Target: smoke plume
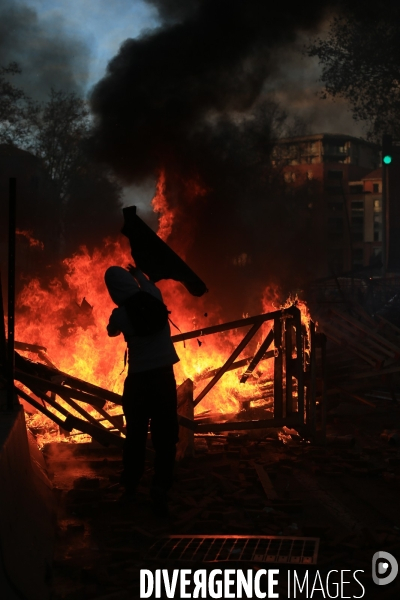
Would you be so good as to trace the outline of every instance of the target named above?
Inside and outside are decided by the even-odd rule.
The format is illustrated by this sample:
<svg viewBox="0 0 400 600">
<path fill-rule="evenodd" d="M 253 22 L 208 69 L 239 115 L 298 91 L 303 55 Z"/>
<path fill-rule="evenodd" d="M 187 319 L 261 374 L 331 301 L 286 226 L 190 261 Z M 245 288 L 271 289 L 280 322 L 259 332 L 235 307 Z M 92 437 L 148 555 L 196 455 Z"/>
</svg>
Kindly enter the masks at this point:
<svg viewBox="0 0 400 600">
<path fill-rule="evenodd" d="M 310 214 L 304 201 L 296 205 L 281 196 L 268 165 L 272 139 L 284 131 L 285 113 L 265 96 L 265 86 L 282 49 L 295 42 L 300 32 L 314 32 L 326 13 L 326 5 L 316 0 L 291 6 L 259 0 L 209 0 L 185 2 L 181 0 L 150 0 L 158 9 L 164 25 L 140 38 L 125 41 L 118 54 L 109 64 L 106 76 L 95 86 L 90 101 L 97 124 L 92 143 L 97 158 L 109 164 L 125 183 L 133 184 L 165 172 L 165 192 L 169 206 L 175 212 L 173 232 L 168 241 L 178 252 L 184 250 L 188 261 L 225 305 L 241 306 L 250 309 L 254 283 L 284 283 L 286 288 L 298 286 L 313 270 L 312 257 L 314 253 L 312 239 L 309 234 Z"/>
<path fill-rule="evenodd" d="M 46 99 L 51 87 L 69 92 L 82 93 L 88 78 L 89 50 L 85 42 L 80 38 L 67 34 L 64 26 L 64 22 L 61 16 L 53 16 L 45 21 L 39 19 L 35 10 L 20 2 L 13 0 L 2 0 L 0 7 L 0 65 L 5 66 L 11 62 L 17 62 L 23 72 L 14 83 L 24 89 L 25 93 L 39 101 Z"/>
</svg>

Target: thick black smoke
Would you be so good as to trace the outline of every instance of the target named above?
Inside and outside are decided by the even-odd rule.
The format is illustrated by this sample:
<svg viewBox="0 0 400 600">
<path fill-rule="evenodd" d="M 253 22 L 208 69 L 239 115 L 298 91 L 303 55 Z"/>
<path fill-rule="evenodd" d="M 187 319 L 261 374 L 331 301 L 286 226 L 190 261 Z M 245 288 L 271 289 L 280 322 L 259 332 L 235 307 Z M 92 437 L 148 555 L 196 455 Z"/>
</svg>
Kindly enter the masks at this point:
<svg viewBox="0 0 400 600">
<path fill-rule="evenodd" d="M 323 3 L 314 0 L 288 9 L 287 5 L 272 4 L 263 0 L 204 0 L 198 3 L 188 2 L 192 13 L 182 22 L 170 24 L 142 38 L 125 41 L 119 53 L 109 64 L 107 76 L 96 85 L 91 98 L 93 111 L 99 122 L 98 134 L 96 141 L 99 156 L 106 158 L 127 181 L 136 181 L 152 172 L 163 164 L 167 155 L 185 156 L 189 144 L 196 142 L 210 115 L 231 111 L 248 111 L 260 96 L 275 52 L 279 52 L 279 47 L 295 40 L 298 30 L 310 30 L 318 24 L 325 12 Z M 176 19 L 187 10 L 183 2 L 157 0 L 162 15 L 169 14 Z"/>
<path fill-rule="evenodd" d="M 0 65 L 5 66 L 12 62 L 17 62 L 23 73 L 13 83 L 24 89 L 25 93 L 39 101 L 46 99 L 51 86 L 69 92 L 82 93 L 87 82 L 89 59 L 89 53 L 88 46 L 79 38 L 66 33 L 62 17 L 54 16 L 46 21 L 39 19 L 35 10 L 15 0 L 1 0 L 0 7 Z"/>
<path fill-rule="evenodd" d="M 78 250 L 80 245 L 85 244 L 90 248 L 101 243 L 102 239 L 109 234 L 110 223 L 116 224 L 120 212 L 118 191 L 106 178 L 100 166 L 88 164 L 87 158 L 82 158 L 84 169 L 80 168 L 70 182 L 68 192 L 68 202 L 63 203 L 48 169 L 41 159 L 18 147 L 20 139 L 15 137 L 10 145 L 0 144 L 0 261 L 4 280 L 7 262 L 8 189 L 10 177 L 17 177 L 17 229 L 29 233 L 41 243 L 31 247 L 24 234 L 17 237 L 17 286 L 24 285 L 23 277 L 42 276 L 53 276 L 55 270 L 59 270 L 59 260 Z M 87 44 L 80 38 L 67 32 L 67 25 L 61 16 L 54 15 L 43 18 L 21 0 L 0 0 L 0 67 L 7 67 L 11 62 L 19 65 L 21 73 L 9 78 L 10 84 L 38 102 L 48 102 L 51 88 L 83 96 L 87 80 L 89 61 L 89 50 Z M 33 127 L 33 135 L 25 137 L 25 146 L 35 146 L 36 131 Z M 8 101 L 1 96 L 2 118 L 6 118 Z M 71 149 L 71 144 L 64 132 L 63 149 L 68 153 Z M 50 148 L 51 131 L 39 133 L 47 138 L 47 148 Z M 54 151 L 51 160 L 60 158 L 59 149 Z M 60 110 L 59 127 L 66 113 Z"/>
<path fill-rule="evenodd" d="M 239 298 L 234 307 L 251 308 L 248 300 L 254 284 L 279 282 L 293 288 L 312 272 L 312 234 L 307 237 L 310 226 L 310 215 L 304 202 L 295 205 L 281 196 L 268 166 L 272 138 L 278 133 L 283 116 L 275 106 L 264 99 L 264 87 L 280 49 L 295 41 L 299 31 L 314 31 L 326 13 L 326 5 L 317 0 L 291 5 L 254 0 L 209 0 L 184 2 L 180 0 L 150 0 L 159 10 L 164 26 L 142 38 L 126 41 L 109 65 L 106 76 L 94 89 L 90 100 L 97 124 L 92 146 L 98 158 L 110 165 L 126 183 L 137 183 L 166 170 L 168 202 L 177 208 L 178 214 L 171 242 L 177 249 L 183 242 L 190 247 L 186 257 L 224 304 Z M 206 192 L 194 200 L 187 188 L 187 182 L 197 180 Z"/>
<path fill-rule="evenodd" d="M 201 2 L 201 0 L 147 0 L 149 4 L 151 4 L 155 6 L 163 23 L 167 24 L 184 21 L 190 17 L 193 17 L 197 12 Z"/>
</svg>

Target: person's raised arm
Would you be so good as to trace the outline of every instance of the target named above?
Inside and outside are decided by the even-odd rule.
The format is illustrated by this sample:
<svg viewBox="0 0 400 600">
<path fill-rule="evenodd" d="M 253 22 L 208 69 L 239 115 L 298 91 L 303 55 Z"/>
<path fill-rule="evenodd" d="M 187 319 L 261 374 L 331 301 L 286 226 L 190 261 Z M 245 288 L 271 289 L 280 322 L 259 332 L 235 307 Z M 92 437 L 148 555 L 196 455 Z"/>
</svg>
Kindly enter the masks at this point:
<svg viewBox="0 0 400 600">
<path fill-rule="evenodd" d="M 139 268 L 132 265 L 128 265 L 127 269 L 131 274 L 135 278 L 139 284 L 141 290 L 147 292 L 160 298 L 162 298 L 160 290 L 157 287 L 154 282 L 148 279 L 146 276 Z"/>
</svg>

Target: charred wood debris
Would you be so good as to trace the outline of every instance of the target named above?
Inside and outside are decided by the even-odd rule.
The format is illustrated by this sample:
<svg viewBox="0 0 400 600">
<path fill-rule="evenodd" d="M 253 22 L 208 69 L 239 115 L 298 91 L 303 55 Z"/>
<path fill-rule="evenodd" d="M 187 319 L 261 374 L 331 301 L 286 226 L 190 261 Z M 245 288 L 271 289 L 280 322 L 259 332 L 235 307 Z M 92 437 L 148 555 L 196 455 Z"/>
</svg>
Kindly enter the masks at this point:
<svg viewBox="0 0 400 600">
<path fill-rule="evenodd" d="M 382 547 L 397 556 L 400 549 L 400 520 L 398 510 L 398 496 L 400 488 L 400 328 L 383 316 L 373 316 L 360 304 L 352 302 L 336 307 L 318 308 L 314 316 L 318 332 L 327 338 L 326 365 L 321 365 L 322 353 L 316 352 L 314 386 L 316 420 L 321 423 L 322 395 L 326 395 L 326 431 L 276 426 L 236 430 L 234 421 L 255 421 L 263 418 L 248 403 L 224 430 L 223 424 L 213 428 L 214 414 L 193 419 L 193 406 L 181 401 L 181 446 L 176 467 L 176 482 L 170 496 L 170 518 L 162 520 L 154 516 L 149 507 L 148 491 L 151 479 L 153 451 L 149 440 L 145 475 L 134 506 L 120 501 L 119 471 L 123 468 L 121 454 L 123 423 L 121 416 L 111 416 L 106 408 L 121 403 L 120 396 L 60 371 L 51 363 L 43 347 L 16 342 L 16 379 L 24 387 L 17 390 L 18 395 L 54 421 L 66 436 L 74 428 L 92 436 L 92 443 L 50 443 L 43 448 L 58 505 L 58 537 L 54 567 L 54 598 L 68 600 L 91 598 L 100 600 L 138 597 L 140 568 L 177 568 L 185 564 L 183 559 L 155 560 L 151 550 L 159 539 L 173 535 L 229 535 L 306 537 L 319 540 L 318 569 L 365 569 L 364 584 L 368 592 L 371 555 Z M 193 398 L 193 383 L 188 379 L 179 396 Z M 29 361 L 21 355 L 23 351 L 36 352 L 41 362 Z M 93 406 L 102 418 L 94 419 L 81 403 Z M 261 358 L 271 358 L 274 354 L 266 342 Z M 397 597 L 399 590 L 391 587 L 381 598 Z M 46 405 L 57 409 L 66 419 L 57 419 Z M 232 369 L 252 362 L 250 358 L 236 362 Z M 311 387 L 311 374 L 304 373 L 306 389 Z M 187 421 L 197 422 L 197 431 L 187 427 Z M 252 569 L 266 568 L 261 562 L 249 565 Z M 71 415 L 66 405 L 78 412 L 82 418 Z M 215 377 L 217 370 L 203 376 Z M 57 396 L 67 403 L 61 407 Z"/>
</svg>

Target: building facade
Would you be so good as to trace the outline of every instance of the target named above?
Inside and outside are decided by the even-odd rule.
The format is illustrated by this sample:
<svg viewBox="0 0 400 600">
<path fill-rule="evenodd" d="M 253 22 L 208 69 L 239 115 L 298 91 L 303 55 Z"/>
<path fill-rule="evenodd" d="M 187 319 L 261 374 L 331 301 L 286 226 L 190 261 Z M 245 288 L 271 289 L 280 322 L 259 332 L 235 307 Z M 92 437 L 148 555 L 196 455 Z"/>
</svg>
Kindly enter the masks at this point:
<svg viewBox="0 0 400 600">
<path fill-rule="evenodd" d="M 310 198 L 309 208 L 313 211 L 313 220 L 319 236 L 319 246 L 321 253 L 318 259 L 316 276 L 336 275 L 369 266 L 378 265 L 380 260 L 382 237 L 382 170 L 380 166 L 380 146 L 351 136 L 328 134 L 285 138 L 277 141 L 272 152 L 272 163 L 280 174 L 287 194 L 308 193 Z"/>
</svg>

